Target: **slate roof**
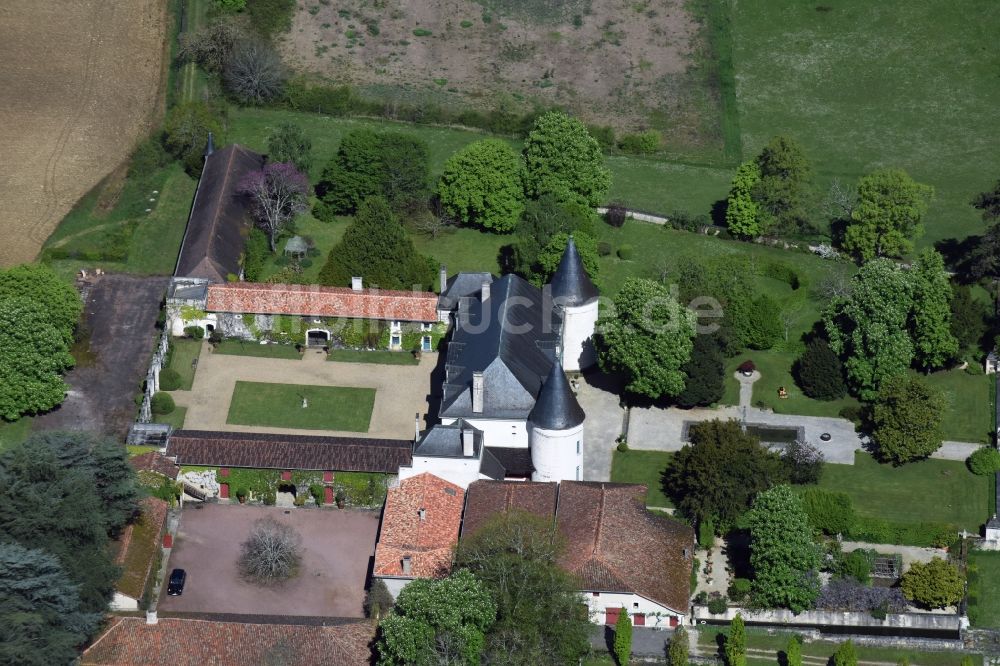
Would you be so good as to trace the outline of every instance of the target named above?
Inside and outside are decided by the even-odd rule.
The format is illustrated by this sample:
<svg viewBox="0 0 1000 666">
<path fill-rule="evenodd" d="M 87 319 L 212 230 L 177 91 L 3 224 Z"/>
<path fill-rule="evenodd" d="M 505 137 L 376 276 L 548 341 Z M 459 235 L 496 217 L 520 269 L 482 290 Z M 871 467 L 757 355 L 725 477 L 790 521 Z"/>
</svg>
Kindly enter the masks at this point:
<svg viewBox="0 0 1000 666">
<path fill-rule="evenodd" d="M 166 457 L 155 451 L 154 451 L 129 458 L 129 462 L 136 471 L 145 470 L 152 471 L 158 473 L 171 479 L 176 479 L 180 471 L 179 467 Z"/>
<path fill-rule="evenodd" d="M 479 480 L 470 484 L 466 492 L 467 497 L 462 526 L 462 538 L 472 535 L 495 515 L 513 509 L 521 510 L 543 518 L 553 518 L 556 511 L 558 486 L 555 482 L 541 483 L 514 481 L 497 481 Z"/>
<path fill-rule="evenodd" d="M 691 559 L 694 547 L 694 531 L 680 522 L 648 512 L 645 507 L 646 485 L 564 481 L 560 485 L 556 523 L 568 544 L 560 563 L 566 570 L 580 578 L 585 591 L 621 592 L 637 594 L 676 611 L 685 612 L 689 606 Z"/>
<path fill-rule="evenodd" d="M 365 289 L 359 290 L 343 287 L 324 287 L 311 285 L 264 284 L 240 282 L 209 285 L 206 310 L 210 312 L 273 314 L 304 316 L 412 321 L 431 323 L 437 322 L 437 296 L 430 292 Z"/>
<path fill-rule="evenodd" d="M 437 424 L 425 433 L 413 447 L 413 456 L 442 457 L 450 457 L 461 458 L 465 457 L 463 451 L 462 430 L 473 430 L 473 456 L 478 457 L 482 446 L 483 438 L 483 432 L 459 420 L 457 423 L 447 425 Z"/>
<path fill-rule="evenodd" d="M 502 481 L 506 476 L 529 477 L 534 470 L 532 462 L 530 449 L 522 447 L 488 447 L 484 456 L 484 463 L 490 471 L 499 470 L 500 475 L 486 474 L 491 477 Z M 486 463 L 487 453 L 492 462 Z M 500 468 L 493 468 L 493 460 Z M 486 473 L 481 467 L 481 472 Z"/>
<path fill-rule="evenodd" d="M 583 423 L 585 419 L 585 414 L 572 391 L 564 371 L 559 363 L 553 363 L 547 379 L 529 416 L 531 423 L 540 428 L 551 430 L 563 430 L 575 427 Z"/>
<path fill-rule="evenodd" d="M 206 159 L 193 202 L 174 274 L 179 277 L 197 277 L 225 283 L 228 274 L 239 274 L 241 257 L 248 228 L 246 199 L 237 193 L 239 183 L 249 172 L 262 168 L 265 157 L 234 143 L 210 154 Z"/>
<path fill-rule="evenodd" d="M 484 283 L 491 283 L 497 279 L 490 272 L 461 272 L 448 279 L 444 289 L 439 298 L 438 307 L 443 310 L 453 311 L 457 308 L 460 300 L 465 297 L 478 295 Z"/>
<path fill-rule="evenodd" d="M 161 618 L 156 625 L 147 625 L 144 617 L 115 617 L 104 632 L 82 654 L 80 663 L 86 666 L 198 666 L 232 664 L 262 664 L 273 663 L 365 665 L 372 661 L 372 644 L 376 627 L 366 620 L 331 626 L 315 626 L 241 623 L 171 618 Z"/>
<path fill-rule="evenodd" d="M 257 468 L 291 470 L 358 471 L 396 474 L 400 466 L 409 466 L 412 462 L 410 441 L 353 437 L 333 437 L 189 430 L 178 430 L 171 435 L 167 447 L 167 457 L 175 457 L 178 465 Z"/>
<path fill-rule="evenodd" d="M 454 548 L 457 544 L 465 494 L 461 487 L 427 472 L 401 481 L 397 487 L 389 488 L 375 552 L 374 575 L 420 578 L 443 577 L 450 572 Z M 405 556 L 410 558 L 412 567 L 409 574 L 403 574 L 402 561 Z M 419 513 L 424 510 L 423 519 Z"/>
<path fill-rule="evenodd" d="M 445 417 L 472 417 L 471 390 L 473 372 L 483 372 L 485 389 L 483 412 L 474 415 L 478 418 L 526 418 L 533 407 L 544 377 L 548 375 L 560 343 L 562 319 L 545 300 L 540 290 L 516 275 L 506 275 L 492 283 L 489 298 L 484 302 L 478 297 L 468 297 L 461 300 L 452 339 L 448 346 L 440 416 Z"/>
<path fill-rule="evenodd" d="M 552 299 L 559 305 L 566 306 L 578 306 L 598 298 L 599 293 L 585 269 L 573 238 L 570 236 L 562 258 L 559 265 L 550 282 Z"/>
</svg>

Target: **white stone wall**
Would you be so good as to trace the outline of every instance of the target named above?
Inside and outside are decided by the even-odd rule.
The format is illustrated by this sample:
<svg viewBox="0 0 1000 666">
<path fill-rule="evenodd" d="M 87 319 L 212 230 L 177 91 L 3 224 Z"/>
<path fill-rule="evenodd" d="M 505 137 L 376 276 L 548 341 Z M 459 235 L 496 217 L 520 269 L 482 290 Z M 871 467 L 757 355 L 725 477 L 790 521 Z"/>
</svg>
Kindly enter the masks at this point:
<svg viewBox="0 0 1000 666">
<path fill-rule="evenodd" d="M 568 430 L 550 430 L 532 427 L 531 432 L 531 457 L 535 471 L 532 476 L 532 481 L 545 482 L 568 480 L 582 480 L 582 460 L 584 423 L 577 426 Z"/>
<path fill-rule="evenodd" d="M 410 583 L 414 579 L 408 578 L 382 577 L 377 577 L 383 581 L 395 601 L 397 599 L 399 594 L 406 585 Z"/>
<path fill-rule="evenodd" d="M 589 620 L 595 624 L 606 624 L 606 608 L 625 608 L 630 615 L 642 612 L 645 616 L 645 627 L 671 627 L 670 618 L 676 616 L 678 625 L 683 624 L 685 617 L 684 613 L 679 613 L 639 595 L 618 593 L 598 592 L 596 597 L 591 591 L 580 592 L 588 606 Z"/>
<path fill-rule="evenodd" d="M 563 339 L 563 369 L 568 372 L 576 372 L 593 366 L 597 360 L 596 352 L 593 342 L 593 336 L 597 322 L 599 305 L 598 300 L 594 300 L 579 306 L 564 308 Z"/>
<path fill-rule="evenodd" d="M 110 610 L 115 611 L 139 611 L 139 605 L 138 600 L 116 591 L 109 605 Z M 151 575 L 155 575 L 154 571 Z"/>
<path fill-rule="evenodd" d="M 400 466 L 399 471 L 399 481 L 427 472 L 466 489 L 473 482 L 480 478 L 479 471 L 481 462 L 479 458 L 453 458 L 414 456 L 411 467 Z"/>
<path fill-rule="evenodd" d="M 484 445 L 489 446 L 527 448 L 529 444 L 529 440 L 526 421 L 521 420 L 480 419 L 473 418 L 466 418 L 465 422 L 482 431 Z"/>
</svg>

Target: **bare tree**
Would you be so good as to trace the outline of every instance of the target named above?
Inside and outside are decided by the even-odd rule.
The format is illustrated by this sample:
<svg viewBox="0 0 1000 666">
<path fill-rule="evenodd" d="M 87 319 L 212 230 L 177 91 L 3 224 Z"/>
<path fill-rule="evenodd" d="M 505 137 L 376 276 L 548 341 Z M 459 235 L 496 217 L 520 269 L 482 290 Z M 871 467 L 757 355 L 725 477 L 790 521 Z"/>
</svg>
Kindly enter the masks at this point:
<svg viewBox="0 0 1000 666">
<path fill-rule="evenodd" d="M 256 41 L 244 41 L 235 46 L 226 64 L 223 79 L 227 90 L 241 102 L 251 104 L 261 104 L 280 95 L 287 78 L 287 71 L 276 51 L 270 45 Z"/>
<path fill-rule="evenodd" d="M 851 292 L 851 283 L 848 277 L 841 273 L 831 273 L 823 278 L 817 286 L 815 290 L 816 295 L 822 300 L 828 301 L 849 296 Z"/>
<path fill-rule="evenodd" d="M 297 573 L 301 560 L 301 537 L 294 529 L 272 518 L 265 518 L 256 521 L 247 540 L 241 546 L 241 553 L 238 564 L 241 574 L 246 578 L 259 583 L 276 583 L 292 577 Z"/>
<path fill-rule="evenodd" d="M 414 230 L 434 240 L 441 234 L 455 227 L 456 225 L 455 221 L 448 217 L 443 215 L 437 215 L 429 211 L 422 211 L 411 217 L 411 224 Z"/>
<path fill-rule="evenodd" d="M 272 163 L 266 165 L 260 170 L 248 173 L 239 186 L 239 191 L 250 197 L 252 204 L 252 212 L 258 224 L 269 236 L 270 249 L 274 253 L 278 232 L 292 219 L 298 214 L 305 211 L 310 190 L 307 178 L 290 163 Z"/>
<path fill-rule="evenodd" d="M 834 219 L 845 219 L 850 218 L 857 201 L 857 193 L 856 188 L 848 184 L 844 184 L 840 179 L 835 178 L 831 185 L 825 200 L 825 206 L 827 214 Z"/>
</svg>

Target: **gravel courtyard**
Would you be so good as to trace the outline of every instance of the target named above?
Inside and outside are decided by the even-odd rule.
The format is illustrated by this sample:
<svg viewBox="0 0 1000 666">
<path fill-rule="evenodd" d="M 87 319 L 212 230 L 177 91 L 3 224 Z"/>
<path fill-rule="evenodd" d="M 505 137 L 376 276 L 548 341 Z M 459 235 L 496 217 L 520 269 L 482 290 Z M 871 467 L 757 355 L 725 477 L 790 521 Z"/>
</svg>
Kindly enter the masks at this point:
<svg viewBox="0 0 1000 666">
<path fill-rule="evenodd" d="M 162 594 L 159 604 L 160 611 L 175 612 L 307 616 L 318 617 L 363 617 L 364 582 L 375 546 L 379 515 L 372 512 L 329 509 L 282 508 L 238 505 L 206 504 L 187 506 L 182 513 L 179 530 L 167 569 L 182 568 L 187 571 L 186 585 L 182 596 L 172 597 Z M 296 529 L 302 537 L 303 559 L 299 576 L 281 585 L 270 588 L 252 585 L 240 579 L 236 566 L 240 545 L 257 519 L 271 517 Z"/>
</svg>

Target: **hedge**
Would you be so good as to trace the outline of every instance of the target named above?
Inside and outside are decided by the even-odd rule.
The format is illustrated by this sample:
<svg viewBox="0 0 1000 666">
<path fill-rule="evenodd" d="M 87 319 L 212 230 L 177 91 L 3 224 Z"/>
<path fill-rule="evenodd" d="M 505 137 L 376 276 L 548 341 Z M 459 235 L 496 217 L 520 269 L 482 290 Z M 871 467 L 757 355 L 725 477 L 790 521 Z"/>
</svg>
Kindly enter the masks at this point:
<svg viewBox="0 0 1000 666">
<path fill-rule="evenodd" d="M 851 539 L 865 542 L 926 547 L 945 547 L 952 543 L 958 530 L 956 526 L 950 524 L 933 522 L 905 523 L 895 523 L 879 518 L 863 517 L 859 516 L 855 520 L 847 535 Z"/>
</svg>

